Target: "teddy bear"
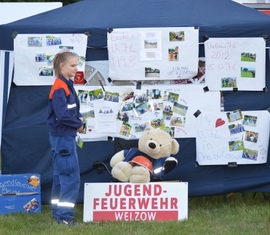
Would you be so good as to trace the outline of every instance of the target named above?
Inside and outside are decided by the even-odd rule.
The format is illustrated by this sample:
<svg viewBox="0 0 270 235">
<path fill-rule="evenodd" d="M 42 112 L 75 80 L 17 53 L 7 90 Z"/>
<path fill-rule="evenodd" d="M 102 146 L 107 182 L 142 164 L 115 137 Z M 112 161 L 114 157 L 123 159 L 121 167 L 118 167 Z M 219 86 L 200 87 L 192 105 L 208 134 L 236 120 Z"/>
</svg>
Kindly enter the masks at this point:
<svg viewBox="0 0 270 235">
<path fill-rule="evenodd" d="M 138 141 L 138 148 L 134 147 L 128 150 L 122 150 L 113 155 L 110 161 L 110 166 L 112 167 L 111 172 L 112 177 L 118 181 L 123 182 L 142 183 L 146 183 L 152 181 L 159 181 L 163 179 L 164 175 L 174 169 L 178 163 L 177 159 L 171 156 L 171 154 L 176 155 L 179 150 L 179 143 L 174 139 L 165 131 L 160 129 L 156 129 L 149 125 L 145 129 Z"/>
</svg>

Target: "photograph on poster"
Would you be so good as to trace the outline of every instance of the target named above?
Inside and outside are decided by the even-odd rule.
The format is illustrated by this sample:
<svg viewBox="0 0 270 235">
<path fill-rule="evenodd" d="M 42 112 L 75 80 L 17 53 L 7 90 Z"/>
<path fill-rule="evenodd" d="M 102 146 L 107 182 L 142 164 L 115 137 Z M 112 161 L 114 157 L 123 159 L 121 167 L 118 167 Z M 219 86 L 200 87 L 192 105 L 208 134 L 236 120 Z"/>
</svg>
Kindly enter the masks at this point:
<svg viewBox="0 0 270 235">
<path fill-rule="evenodd" d="M 178 46 L 174 46 L 176 47 L 170 48 L 168 50 L 168 57 L 169 61 L 179 61 L 179 53 Z"/>
<path fill-rule="evenodd" d="M 145 77 L 160 77 L 160 69 L 148 67 L 145 67 Z"/>
<path fill-rule="evenodd" d="M 241 61 L 248 62 L 256 62 L 256 53 L 254 53 L 242 52 L 241 55 Z"/>
<path fill-rule="evenodd" d="M 221 88 L 228 88 L 228 87 L 232 88 L 236 88 L 237 86 L 237 81 L 236 77 L 222 77 L 221 80 Z"/>
<path fill-rule="evenodd" d="M 256 69 L 253 67 L 241 67 L 241 77 L 246 78 L 255 78 L 256 73 Z"/>
<path fill-rule="evenodd" d="M 42 47 L 42 37 L 28 37 L 28 46 L 31 47 Z"/>
<path fill-rule="evenodd" d="M 117 92 L 111 92 L 105 91 L 104 101 L 105 99 L 105 101 L 118 102 L 119 100 L 119 93 Z"/>
<path fill-rule="evenodd" d="M 240 123 L 234 123 L 236 124 L 232 124 L 228 126 L 231 135 L 240 133 L 245 131 L 244 126 Z"/>
<path fill-rule="evenodd" d="M 242 119 L 242 111 L 239 109 L 229 112 L 226 113 L 228 121 L 231 122 L 232 122 Z"/>
<path fill-rule="evenodd" d="M 177 93 L 172 92 L 168 91 L 166 91 L 164 92 L 163 101 L 168 101 L 172 103 L 174 103 L 174 102 L 178 101 L 179 97 L 179 94 Z"/>
<path fill-rule="evenodd" d="M 259 135 L 258 133 L 250 131 L 245 131 L 245 135 L 244 139 L 247 141 L 254 142 L 252 143 L 257 143 Z"/>
<path fill-rule="evenodd" d="M 62 40 L 61 37 L 57 37 L 52 35 L 50 36 L 46 36 L 46 45 L 49 46 L 61 45 L 62 44 Z"/>
<path fill-rule="evenodd" d="M 251 126 L 256 127 L 257 117 L 255 116 L 244 115 L 243 121 L 243 125 Z"/>
<path fill-rule="evenodd" d="M 161 90 L 159 89 L 148 89 L 146 90 L 146 94 L 148 98 L 149 99 L 161 99 Z"/>
<path fill-rule="evenodd" d="M 39 76 L 53 76 L 54 75 L 53 70 L 53 68 L 51 67 L 47 67 L 43 66 L 45 67 L 39 67 Z"/>
<path fill-rule="evenodd" d="M 170 119 L 170 125 L 172 126 L 185 127 L 186 118 L 184 117 L 176 116 L 172 116 Z"/>
<path fill-rule="evenodd" d="M 124 136 L 129 136 L 132 128 L 132 126 L 127 123 L 123 123 L 121 126 L 120 131 L 119 133 Z"/>
<path fill-rule="evenodd" d="M 243 158 L 251 160 L 255 160 L 256 161 L 258 157 L 258 151 L 256 150 L 248 149 L 244 149 L 242 157 Z"/>
<path fill-rule="evenodd" d="M 169 39 L 171 42 L 174 41 L 185 41 L 185 32 L 183 31 L 177 31 L 173 32 L 169 32 Z"/>
<path fill-rule="evenodd" d="M 229 150 L 232 151 L 244 150 L 244 144 L 242 140 L 237 140 L 235 141 L 229 141 Z"/>
<path fill-rule="evenodd" d="M 188 108 L 188 107 L 184 105 L 177 102 L 174 102 L 173 107 L 173 112 L 177 114 L 179 114 L 183 116 L 185 116 L 187 112 Z"/>
</svg>

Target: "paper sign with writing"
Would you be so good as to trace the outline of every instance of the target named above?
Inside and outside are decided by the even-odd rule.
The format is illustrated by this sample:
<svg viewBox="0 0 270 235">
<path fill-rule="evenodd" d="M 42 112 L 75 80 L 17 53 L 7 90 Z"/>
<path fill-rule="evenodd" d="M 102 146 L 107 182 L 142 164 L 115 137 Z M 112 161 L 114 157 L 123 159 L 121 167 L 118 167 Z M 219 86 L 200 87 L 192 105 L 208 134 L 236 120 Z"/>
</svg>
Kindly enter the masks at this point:
<svg viewBox="0 0 270 235">
<path fill-rule="evenodd" d="M 205 48 L 206 68 L 205 79 L 206 77 L 206 83 L 210 90 L 231 90 L 235 89 L 240 90 L 262 90 L 265 86 L 265 40 L 262 38 L 209 38 L 204 44 Z"/>
</svg>

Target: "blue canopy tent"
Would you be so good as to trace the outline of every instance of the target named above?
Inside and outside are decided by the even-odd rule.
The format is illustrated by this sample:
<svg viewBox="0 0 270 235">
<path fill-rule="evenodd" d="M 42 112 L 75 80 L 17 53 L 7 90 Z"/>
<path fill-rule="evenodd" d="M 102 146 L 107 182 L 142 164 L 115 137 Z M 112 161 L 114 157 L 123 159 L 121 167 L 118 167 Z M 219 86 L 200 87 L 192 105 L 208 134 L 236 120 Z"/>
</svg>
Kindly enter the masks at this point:
<svg viewBox="0 0 270 235">
<path fill-rule="evenodd" d="M 60 34 L 69 33 L 84 33 L 88 34 L 87 60 L 108 60 L 107 41 L 107 28 L 165 27 L 199 27 L 199 41 L 203 42 L 206 37 L 265 37 L 267 46 L 269 48 L 270 42 L 267 38 L 270 34 L 270 17 L 262 13 L 229 0 L 164 0 L 117 0 L 113 1 L 101 0 L 86 0 L 5 25 L 0 25 L 0 50 L 13 50 L 13 38 L 18 34 L 56 33 Z M 41 174 L 42 192 L 42 203 L 49 203 L 52 174 L 50 145 L 48 139 L 48 130 L 46 125 L 47 109 L 47 99 L 50 87 L 46 86 L 17 86 L 13 84 L 10 88 L 10 97 L 5 111 L 6 115 L 3 128 L 2 141 L 2 174 L 10 174 L 35 172 Z M 189 183 L 189 197 L 212 195 L 233 192 L 265 192 L 270 191 L 270 163 L 269 156 L 266 164 L 254 165 L 240 165 L 234 168 L 226 166 L 196 166 L 196 146 L 194 138 L 178 139 L 180 150 L 176 157 L 179 163 L 176 169 L 166 175 L 166 180 L 177 179 Z M 86 142 L 82 149 L 78 149 L 81 171 L 81 187 L 78 202 L 83 202 L 83 183 L 88 182 L 110 182 L 110 175 L 105 172 L 98 174 L 92 163 L 96 161 L 101 161 L 108 165 L 111 157 L 115 152 L 115 141 L 100 141 L 98 142 Z M 266 90 L 259 92 L 224 92 L 225 106 L 225 111 L 238 109 L 245 110 L 267 110 L 270 105 L 270 93 Z M 269 87 L 270 76 L 269 71 L 269 59 L 267 52 L 266 65 L 266 83 Z M 123 142 L 123 148 L 136 144 L 136 140 Z M 203 44 L 199 44 L 200 55 L 204 55 Z"/>
</svg>

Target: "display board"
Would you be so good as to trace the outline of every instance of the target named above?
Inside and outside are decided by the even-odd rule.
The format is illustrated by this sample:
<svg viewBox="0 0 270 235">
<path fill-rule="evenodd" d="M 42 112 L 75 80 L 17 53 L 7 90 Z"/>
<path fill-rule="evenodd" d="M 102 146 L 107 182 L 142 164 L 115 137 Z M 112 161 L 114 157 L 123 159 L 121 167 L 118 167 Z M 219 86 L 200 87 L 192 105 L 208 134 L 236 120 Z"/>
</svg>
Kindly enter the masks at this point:
<svg viewBox="0 0 270 235">
<path fill-rule="evenodd" d="M 196 137 L 196 127 L 194 123 L 199 114 L 215 110 L 217 113 L 220 109 L 220 92 L 205 92 L 202 85 L 186 85 L 177 87 L 167 86 L 147 86 L 143 85 L 140 89 L 136 89 L 136 86 L 75 86 L 81 105 L 80 110 L 86 121 L 86 127 L 85 132 L 79 135 L 83 139 L 95 140 L 97 138 L 120 137 L 126 139 L 138 139 L 141 135 L 145 128 L 149 124 L 155 128 L 160 128 L 170 133 L 172 137 L 179 138 Z"/>
<path fill-rule="evenodd" d="M 54 56 L 59 52 L 70 51 L 77 55 L 79 60 L 78 66 L 78 70 L 84 73 L 85 67 L 85 58 L 87 42 L 87 36 L 83 34 L 18 34 L 14 40 L 14 52 L 15 64 L 14 83 L 17 85 L 52 85 L 55 79 L 53 68 L 52 69 Z"/>
<path fill-rule="evenodd" d="M 211 38 L 204 42 L 206 63 L 206 84 L 210 90 L 245 90 L 262 91 L 265 87 L 265 64 L 266 46 L 264 38 Z"/>
<path fill-rule="evenodd" d="M 126 29 L 128 28 L 112 29 L 108 30 L 107 38 L 109 61 L 109 75 L 112 80 L 153 80 L 176 79 L 184 79 L 191 78 L 197 75 L 198 65 L 198 28 L 190 27 L 175 27 L 169 28 L 136 28 Z"/>
<path fill-rule="evenodd" d="M 239 164 L 259 164 L 267 162 L 268 148 L 269 141 L 270 115 L 268 111 L 247 111 L 235 110 L 228 112 L 215 112 L 203 113 L 197 118 L 196 151 L 197 161 L 199 165 L 228 165 L 236 166 Z"/>
</svg>

